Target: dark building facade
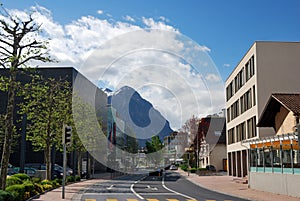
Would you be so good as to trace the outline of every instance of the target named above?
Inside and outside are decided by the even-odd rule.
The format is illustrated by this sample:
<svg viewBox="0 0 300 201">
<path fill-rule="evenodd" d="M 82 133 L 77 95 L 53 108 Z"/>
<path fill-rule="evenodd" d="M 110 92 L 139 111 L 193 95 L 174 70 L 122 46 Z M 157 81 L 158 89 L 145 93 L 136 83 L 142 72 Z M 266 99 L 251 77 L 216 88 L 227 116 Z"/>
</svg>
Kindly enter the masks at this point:
<svg viewBox="0 0 300 201">
<path fill-rule="evenodd" d="M 75 80 L 79 77 L 82 83 L 84 81 L 85 90 L 88 91 L 90 90 L 95 91 L 95 109 L 102 120 L 103 132 L 106 133 L 107 117 L 107 111 L 106 107 L 107 103 L 107 95 L 93 83 L 85 77 L 73 67 L 40 67 L 42 68 L 37 68 L 35 73 L 42 75 L 45 78 L 53 78 L 57 80 L 64 80 L 70 82 L 73 88 Z M 44 163 L 44 152 L 34 152 L 31 143 L 27 141 L 25 148 L 25 163 Z M 21 136 L 17 144 L 14 148 L 10 158 L 10 163 L 15 166 L 20 166 L 21 156 Z M 5 114 L 6 110 L 7 102 L 7 93 L 0 90 L 0 114 Z M 22 135 L 22 130 L 24 130 L 25 125 L 18 121 L 20 119 L 20 115 L 18 115 L 17 110 L 15 110 L 14 119 L 18 134 Z M 22 73 L 17 76 L 17 79 L 22 85 L 26 83 L 30 82 L 31 78 L 26 73 Z M 75 160 L 76 153 L 69 154 L 68 166 L 72 167 L 75 166 Z M 55 157 L 55 163 L 62 165 L 62 155 L 60 152 L 56 152 Z M 8 76 L 8 70 L 4 69 L 0 69 L 0 76 Z M 18 103 L 22 102 L 22 97 L 16 97 L 16 106 L 18 109 Z M 98 165 L 98 169 L 104 169 L 99 163 Z"/>
</svg>

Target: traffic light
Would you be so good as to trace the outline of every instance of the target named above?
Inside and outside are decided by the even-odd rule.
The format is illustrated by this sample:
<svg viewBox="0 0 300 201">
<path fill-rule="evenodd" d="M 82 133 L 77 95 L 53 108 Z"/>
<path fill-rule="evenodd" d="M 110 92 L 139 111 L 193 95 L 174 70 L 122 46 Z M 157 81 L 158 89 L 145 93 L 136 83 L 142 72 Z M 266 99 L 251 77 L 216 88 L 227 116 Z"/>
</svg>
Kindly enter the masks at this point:
<svg viewBox="0 0 300 201">
<path fill-rule="evenodd" d="M 65 126 L 64 131 L 64 144 L 69 145 L 71 145 L 72 131 L 72 127 L 70 126 Z"/>
</svg>

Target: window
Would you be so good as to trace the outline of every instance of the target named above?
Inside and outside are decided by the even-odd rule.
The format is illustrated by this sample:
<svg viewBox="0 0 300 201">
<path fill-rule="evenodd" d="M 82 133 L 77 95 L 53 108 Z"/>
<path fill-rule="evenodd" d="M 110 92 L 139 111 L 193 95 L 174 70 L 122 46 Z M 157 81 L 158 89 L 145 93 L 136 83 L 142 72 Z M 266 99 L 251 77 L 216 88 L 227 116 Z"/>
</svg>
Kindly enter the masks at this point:
<svg viewBox="0 0 300 201">
<path fill-rule="evenodd" d="M 231 120 L 239 116 L 239 100 L 236 101 L 236 102 L 232 104 L 230 108 L 231 109 L 231 113 L 230 111 L 231 115 Z"/>
<path fill-rule="evenodd" d="M 246 73 L 246 81 L 247 81 L 254 75 L 255 71 L 254 59 L 254 55 L 253 55 L 246 64 L 245 67 L 246 71 L 245 69 Z"/>
<path fill-rule="evenodd" d="M 255 84 L 253 87 L 253 106 L 256 105 L 256 97 Z"/>
<path fill-rule="evenodd" d="M 227 122 L 230 122 L 231 121 L 230 116 L 230 108 L 228 108 L 227 111 Z"/>
<path fill-rule="evenodd" d="M 252 138 L 257 136 L 256 127 L 256 117 L 253 117 L 247 121 L 247 128 L 248 138 Z"/>
<path fill-rule="evenodd" d="M 234 81 L 235 79 L 235 92 L 237 92 L 244 84 L 245 83 L 244 78 L 244 68 L 242 68 L 235 78 Z"/>
<path fill-rule="evenodd" d="M 240 124 L 236 127 L 237 133 L 237 141 L 241 141 L 246 139 L 246 131 L 245 124 L 244 122 Z"/>
<path fill-rule="evenodd" d="M 226 89 L 226 96 L 227 102 L 233 95 L 233 82 L 231 82 Z"/>
<path fill-rule="evenodd" d="M 235 137 L 234 128 L 230 129 L 228 131 L 228 144 L 231 144 L 235 142 Z"/>
</svg>

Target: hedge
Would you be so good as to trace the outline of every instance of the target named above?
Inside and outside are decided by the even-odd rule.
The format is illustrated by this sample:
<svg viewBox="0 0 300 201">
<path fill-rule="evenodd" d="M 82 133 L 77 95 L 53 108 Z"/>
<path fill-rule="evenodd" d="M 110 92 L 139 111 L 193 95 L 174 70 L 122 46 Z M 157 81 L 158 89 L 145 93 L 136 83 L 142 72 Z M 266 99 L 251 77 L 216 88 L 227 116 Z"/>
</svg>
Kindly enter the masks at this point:
<svg viewBox="0 0 300 201">
<path fill-rule="evenodd" d="M 11 193 L 13 196 L 15 201 L 20 201 L 24 200 L 25 192 L 25 186 L 21 184 L 18 184 L 10 186 L 5 189 L 6 191 Z"/>
<path fill-rule="evenodd" d="M 30 178 L 27 174 L 21 173 L 17 173 L 19 174 L 15 174 L 10 177 L 15 177 L 21 179 L 22 181 L 29 180 L 30 180 Z"/>
<path fill-rule="evenodd" d="M 0 191 L 0 201 L 14 201 L 14 199 L 13 195 L 9 192 L 1 190 Z"/>
<path fill-rule="evenodd" d="M 17 177 L 13 177 L 11 176 L 7 178 L 6 181 L 6 187 L 7 187 L 18 184 L 22 184 L 23 183 L 21 179 Z"/>
</svg>

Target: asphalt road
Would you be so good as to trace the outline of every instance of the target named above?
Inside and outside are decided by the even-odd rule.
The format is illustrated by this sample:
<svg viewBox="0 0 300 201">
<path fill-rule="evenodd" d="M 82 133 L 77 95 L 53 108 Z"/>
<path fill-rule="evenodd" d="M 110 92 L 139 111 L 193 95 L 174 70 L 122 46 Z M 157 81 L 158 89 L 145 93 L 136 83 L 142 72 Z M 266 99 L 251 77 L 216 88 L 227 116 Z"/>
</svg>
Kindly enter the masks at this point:
<svg viewBox="0 0 300 201">
<path fill-rule="evenodd" d="M 205 189 L 187 180 L 179 174 L 171 171 L 166 171 L 163 177 L 142 175 L 127 175 L 121 178 L 95 184 L 89 188 L 81 191 L 79 196 L 81 201 L 247 201 L 244 199 L 230 196 Z"/>
</svg>

